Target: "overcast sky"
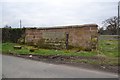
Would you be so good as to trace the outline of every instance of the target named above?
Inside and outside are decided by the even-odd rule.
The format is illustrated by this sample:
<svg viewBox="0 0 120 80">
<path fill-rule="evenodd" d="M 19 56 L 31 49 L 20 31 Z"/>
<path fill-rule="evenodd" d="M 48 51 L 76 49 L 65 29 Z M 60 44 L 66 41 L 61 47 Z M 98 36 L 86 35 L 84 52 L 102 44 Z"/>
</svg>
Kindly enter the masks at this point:
<svg viewBox="0 0 120 80">
<path fill-rule="evenodd" d="M 18 0 L 20 1 L 12 0 L 5 0 L 0 3 L 1 10 L 0 8 L 0 13 L 2 13 L 2 15 L 0 15 L 1 18 L 2 16 L 2 22 L 0 19 L 0 23 L 2 23 L 1 27 L 2 26 L 3 28 L 6 24 L 7 25 L 14 27 L 19 27 L 19 21 L 21 18 L 22 22 L 22 26 L 29 27 L 48 27 L 66 25 L 77 25 L 86 24 L 90 24 L 94 23 L 100 25 L 98 26 L 102 26 L 101 22 L 108 18 L 113 16 L 117 16 L 117 5 L 119 0 L 84 0 L 38 0 Z"/>
</svg>

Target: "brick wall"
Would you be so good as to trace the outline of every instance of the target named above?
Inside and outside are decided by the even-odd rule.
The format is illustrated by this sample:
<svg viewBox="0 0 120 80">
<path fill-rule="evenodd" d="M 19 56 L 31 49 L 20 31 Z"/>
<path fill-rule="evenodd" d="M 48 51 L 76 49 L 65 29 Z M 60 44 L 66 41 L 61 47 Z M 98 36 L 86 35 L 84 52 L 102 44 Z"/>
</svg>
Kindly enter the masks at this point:
<svg viewBox="0 0 120 80">
<path fill-rule="evenodd" d="M 38 46 L 42 48 L 49 48 L 60 49 L 64 49 L 66 48 L 67 40 L 68 40 L 68 48 L 75 48 L 73 47 L 82 48 L 90 48 L 88 49 L 96 48 L 97 44 L 98 31 L 97 26 L 96 24 L 88 24 L 90 25 L 85 25 L 69 26 L 58 27 L 48 28 L 27 28 L 25 34 L 26 34 L 25 39 L 25 43 L 27 44 L 34 45 Z M 68 34 L 68 39 L 67 38 L 66 34 Z"/>
</svg>

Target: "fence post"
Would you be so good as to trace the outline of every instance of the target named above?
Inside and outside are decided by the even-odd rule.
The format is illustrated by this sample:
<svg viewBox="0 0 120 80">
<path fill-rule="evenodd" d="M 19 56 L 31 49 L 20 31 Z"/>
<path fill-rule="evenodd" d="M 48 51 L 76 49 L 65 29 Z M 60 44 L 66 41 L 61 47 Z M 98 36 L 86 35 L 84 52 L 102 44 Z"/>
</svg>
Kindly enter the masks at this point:
<svg viewBox="0 0 120 80">
<path fill-rule="evenodd" d="M 68 49 L 68 41 L 69 35 L 70 34 L 66 33 L 66 49 Z"/>
</svg>

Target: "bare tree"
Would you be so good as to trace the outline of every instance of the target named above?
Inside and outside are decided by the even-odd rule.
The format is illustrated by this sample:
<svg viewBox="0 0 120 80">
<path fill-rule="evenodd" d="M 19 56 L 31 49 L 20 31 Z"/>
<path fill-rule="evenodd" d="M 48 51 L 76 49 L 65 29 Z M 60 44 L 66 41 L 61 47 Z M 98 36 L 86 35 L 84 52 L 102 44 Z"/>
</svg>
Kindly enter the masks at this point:
<svg viewBox="0 0 120 80">
<path fill-rule="evenodd" d="M 100 34 L 104 34 L 104 30 L 102 26 L 101 29 L 100 27 L 98 31 Z"/>
<path fill-rule="evenodd" d="M 109 31 L 110 34 L 115 35 L 117 33 L 118 25 L 118 17 L 114 16 L 115 17 L 112 17 L 108 19 L 107 19 L 104 21 L 103 22 L 104 25 L 102 26 L 106 27 L 106 30 Z"/>
</svg>

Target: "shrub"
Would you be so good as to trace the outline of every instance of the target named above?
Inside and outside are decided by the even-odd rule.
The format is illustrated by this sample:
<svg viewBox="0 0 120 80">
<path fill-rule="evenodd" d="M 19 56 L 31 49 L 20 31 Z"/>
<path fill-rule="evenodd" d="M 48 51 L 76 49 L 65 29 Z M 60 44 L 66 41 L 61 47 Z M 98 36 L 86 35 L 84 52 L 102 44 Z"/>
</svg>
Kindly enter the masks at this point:
<svg viewBox="0 0 120 80">
<path fill-rule="evenodd" d="M 2 28 L 2 42 L 10 42 L 17 43 L 19 38 L 23 37 L 22 36 L 25 32 L 25 28 Z"/>
</svg>

